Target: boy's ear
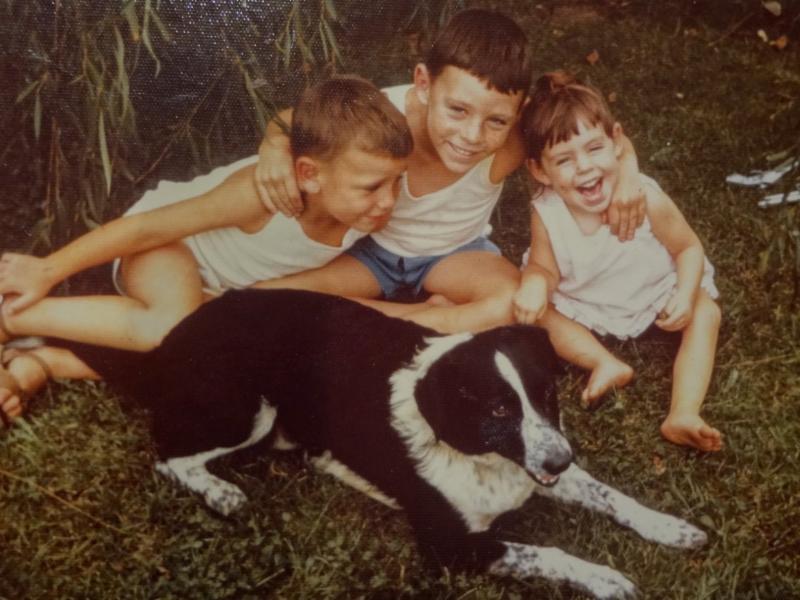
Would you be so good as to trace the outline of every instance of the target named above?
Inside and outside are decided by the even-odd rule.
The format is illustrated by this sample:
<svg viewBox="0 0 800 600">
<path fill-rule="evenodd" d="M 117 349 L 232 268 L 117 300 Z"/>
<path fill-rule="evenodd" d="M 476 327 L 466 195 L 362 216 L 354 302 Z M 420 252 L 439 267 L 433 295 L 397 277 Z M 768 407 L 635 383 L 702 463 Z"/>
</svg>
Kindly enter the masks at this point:
<svg viewBox="0 0 800 600">
<path fill-rule="evenodd" d="M 316 194 L 320 192 L 319 173 L 319 166 L 315 160 L 306 156 L 300 156 L 295 161 L 295 175 L 298 186 L 301 191 L 312 194 Z"/>
<path fill-rule="evenodd" d="M 615 122 L 612 128 L 612 139 L 614 146 L 614 150 L 616 158 L 618 159 L 622 156 L 624 149 L 624 145 L 623 141 L 624 135 L 622 127 L 619 122 Z"/>
<path fill-rule="evenodd" d="M 415 68 L 413 81 L 416 95 L 421 104 L 427 106 L 429 98 L 430 90 L 432 79 L 426 65 L 418 63 Z"/>
<path fill-rule="evenodd" d="M 544 171 L 536 160 L 529 158 L 525 162 L 527 168 L 532 177 L 542 184 L 546 186 L 551 186 L 551 179 L 546 175 Z"/>
</svg>

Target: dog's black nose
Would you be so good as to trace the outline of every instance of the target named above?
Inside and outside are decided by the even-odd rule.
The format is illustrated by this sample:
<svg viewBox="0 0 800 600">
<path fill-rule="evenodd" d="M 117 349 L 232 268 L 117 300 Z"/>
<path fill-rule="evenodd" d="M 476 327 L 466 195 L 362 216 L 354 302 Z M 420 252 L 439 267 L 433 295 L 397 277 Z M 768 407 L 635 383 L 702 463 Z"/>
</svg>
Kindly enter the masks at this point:
<svg viewBox="0 0 800 600">
<path fill-rule="evenodd" d="M 549 457 L 544 461 L 543 466 L 548 473 L 552 475 L 558 475 L 567 469 L 572 462 L 574 458 L 572 451 L 568 448 L 560 448 L 553 451 Z"/>
</svg>

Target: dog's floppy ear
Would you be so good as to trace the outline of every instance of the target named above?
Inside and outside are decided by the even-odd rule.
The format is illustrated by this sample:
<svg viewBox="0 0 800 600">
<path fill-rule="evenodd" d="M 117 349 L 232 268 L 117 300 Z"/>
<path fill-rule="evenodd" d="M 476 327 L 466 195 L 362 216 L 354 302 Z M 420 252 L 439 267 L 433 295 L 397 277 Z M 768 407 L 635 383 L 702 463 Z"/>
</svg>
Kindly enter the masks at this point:
<svg viewBox="0 0 800 600">
<path fill-rule="evenodd" d="M 504 328 L 502 338 L 500 342 L 502 348 L 509 352 L 513 356 L 519 356 L 524 362 L 519 364 L 533 363 L 539 366 L 545 371 L 554 376 L 563 374 L 564 369 L 555 352 L 546 331 L 538 326 L 522 325 L 514 325 Z"/>
</svg>

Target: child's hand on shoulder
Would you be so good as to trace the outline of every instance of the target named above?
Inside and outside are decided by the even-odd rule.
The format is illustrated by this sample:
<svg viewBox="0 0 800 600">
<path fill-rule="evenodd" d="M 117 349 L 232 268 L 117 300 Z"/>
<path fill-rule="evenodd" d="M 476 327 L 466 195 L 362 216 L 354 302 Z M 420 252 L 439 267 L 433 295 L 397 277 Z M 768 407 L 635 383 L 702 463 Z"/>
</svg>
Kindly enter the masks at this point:
<svg viewBox="0 0 800 600">
<path fill-rule="evenodd" d="M 658 327 L 666 331 L 679 331 L 684 329 L 691 323 L 693 312 L 693 301 L 692 294 L 678 291 L 672 296 L 658 316 L 655 323 Z"/>
<path fill-rule="evenodd" d="M 614 191 L 611 204 L 602 216 L 604 223 L 609 225 L 612 233 L 617 236 L 620 241 L 629 241 L 633 239 L 636 231 L 642 224 L 646 215 L 646 194 L 637 180 L 633 182 L 621 180 Z"/>
<path fill-rule="evenodd" d="M 11 253 L 5 253 L 0 260 L 0 294 L 13 294 L 19 296 L 9 303 L 8 309 L 12 315 L 21 311 L 45 296 L 57 281 L 53 281 L 50 275 L 51 271 L 45 259 L 33 256 Z"/>
<path fill-rule="evenodd" d="M 547 309 L 548 301 L 548 294 L 547 283 L 543 276 L 533 276 L 525 278 L 516 293 L 513 299 L 515 320 L 521 324 L 532 325 L 541 318 Z"/>
<path fill-rule="evenodd" d="M 303 205 L 294 174 L 294 164 L 288 142 L 272 141 L 265 140 L 259 148 L 259 159 L 254 173 L 256 189 L 260 199 L 267 210 L 272 213 L 280 212 L 289 217 L 297 217 L 303 210 Z"/>
</svg>

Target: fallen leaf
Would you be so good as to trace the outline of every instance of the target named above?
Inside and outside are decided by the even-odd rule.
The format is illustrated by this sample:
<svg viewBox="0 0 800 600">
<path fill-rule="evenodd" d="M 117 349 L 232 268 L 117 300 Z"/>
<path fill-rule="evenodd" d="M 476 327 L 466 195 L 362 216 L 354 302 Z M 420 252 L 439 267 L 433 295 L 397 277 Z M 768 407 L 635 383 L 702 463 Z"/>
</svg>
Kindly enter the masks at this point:
<svg viewBox="0 0 800 600">
<path fill-rule="evenodd" d="M 279 477 L 283 478 L 288 477 L 288 472 L 281 469 L 277 466 L 275 460 L 270 463 L 269 469 L 270 475 Z"/>
<path fill-rule="evenodd" d="M 617 100 L 618 96 L 616 92 L 613 92 L 609 93 L 607 98 L 609 103 L 614 104 Z"/>
<path fill-rule="evenodd" d="M 676 92 L 675 94 L 676 98 L 680 99 L 684 99 L 685 96 L 684 95 L 682 92 Z"/>
<path fill-rule="evenodd" d="M 787 45 L 789 40 L 787 35 L 783 35 L 778 38 L 770 42 L 770 45 L 778 49 L 779 50 L 783 50 Z"/>
<path fill-rule="evenodd" d="M 597 63 L 599 61 L 600 57 L 599 52 L 595 49 L 586 56 L 586 59 L 589 64 L 593 65 Z"/>
<path fill-rule="evenodd" d="M 781 15 L 782 11 L 782 7 L 779 1 L 766 1 L 762 2 L 762 6 L 768 11 L 772 14 L 777 17 Z"/>
<path fill-rule="evenodd" d="M 763 29 L 759 29 L 757 32 L 757 36 L 764 42 L 768 42 L 770 40 L 769 39 L 766 33 Z"/>
</svg>

